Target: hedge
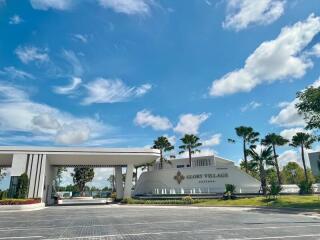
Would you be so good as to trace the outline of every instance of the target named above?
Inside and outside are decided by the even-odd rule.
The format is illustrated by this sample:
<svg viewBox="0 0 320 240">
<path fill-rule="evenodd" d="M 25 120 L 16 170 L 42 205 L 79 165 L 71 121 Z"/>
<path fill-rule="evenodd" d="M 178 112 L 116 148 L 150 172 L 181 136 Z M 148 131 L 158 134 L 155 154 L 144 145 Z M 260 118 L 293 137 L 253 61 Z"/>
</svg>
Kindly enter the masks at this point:
<svg viewBox="0 0 320 240">
<path fill-rule="evenodd" d="M 5 200 L 0 200 L 0 205 L 18 205 L 33 204 L 40 203 L 41 201 L 41 199 L 3 199 Z"/>
</svg>

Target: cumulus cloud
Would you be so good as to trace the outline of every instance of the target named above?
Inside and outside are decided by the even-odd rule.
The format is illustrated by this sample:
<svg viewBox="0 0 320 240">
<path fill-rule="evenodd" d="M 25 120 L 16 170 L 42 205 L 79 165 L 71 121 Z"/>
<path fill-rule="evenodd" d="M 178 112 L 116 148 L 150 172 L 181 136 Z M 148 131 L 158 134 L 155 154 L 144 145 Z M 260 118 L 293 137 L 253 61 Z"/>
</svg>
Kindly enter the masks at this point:
<svg viewBox="0 0 320 240">
<path fill-rule="evenodd" d="M 289 102 L 281 103 L 280 105 L 282 108 L 278 114 L 271 117 L 270 121 L 268 121 L 272 124 L 274 124 L 285 127 L 303 127 L 307 124 L 306 123 L 302 115 L 299 114 L 297 108 L 294 106 L 298 103 L 298 99 L 294 99 L 293 101 Z M 320 78 L 314 82 L 311 86 L 317 87 L 320 86 Z"/>
<path fill-rule="evenodd" d="M 285 138 L 289 140 L 290 142 L 292 139 L 292 138 L 296 133 L 301 132 L 309 133 L 309 134 L 313 132 L 311 131 L 306 130 L 303 128 L 291 128 L 289 129 L 285 129 L 280 132 L 280 135 Z"/>
<path fill-rule="evenodd" d="M 135 124 L 136 124 L 142 127 L 151 127 L 155 130 L 167 130 L 173 127 L 169 119 L 165 117 L 157 116 L 159 115 L 154 115 L 149 111 L 145 109 L 144 110 L 137 112 L 136 116 L 134 120 Z"/>
<path fill-rule="evenodd" d="M 206 113 L 204 113 L 197 115 L 189 114 L 185 114 L 180 116 L 179 121 L 175 128 L 174 127 L 174 131 L 183 134 L 198 134 L 198 130 L 201 124 L 209 118 L 210 114 Z"/>
<path fill-rule="evenodd" d="M 49 57 L 47 53 L 48 50 L 46 49 L 42 49 L 32 46 L 19 46 L 15 51 L 15 53 L 18 57 L 23 63 L 27 64 L 31 62 L 38 62 L 40 63 L 49 61 Z"/>
<path fill-rule="evenodd" d="M 121 79 L 111 79 L 99 78 L 87 84 L 85 87 L 87 90 L 87 95 L 82 102 L 85 106 L 94 103 L 107 103 L 126 102 L 134 98 L 142 96 L 151 90 L 151 85 L 147 84 L 142 85 L 138 87 L 130 87 L 125 84 Z"/>
<path fill-rule="evenodd" d="M 9 23 L 9 24 L 14 25 L 21 24 L 19 23 L 23 22 L 23 19 L 18 15 L 14 15 L 10 18 Z"/>
<path fill-rule="evenodd" d="M 66 10 L 71 8 L 73 4 L 74 1 L 72 0 L 30 0 L 30 2 L 33 8 L 39 10 L 47 10 L 51 8 L 51 9 L 62 10 Z"/>
<path fill-rule="evenodd" d="M 149 0 L 98 0 L 99 3 L 102 7 L 111 9 L 116 12 L 125 14 L 130 15 L 148 15 L 150 12 L 150 4 L 153 2 Z"/>
<path fill-rule="evenodd" d="M 209 146 L 207 147 L 212 146 L 219 145 L 221 141 L 222 134 L 218 133 L 219 134 L 215 134 L 210 137 L 210 138 L 203 141 L 202 140 L 202 144 L 204 147 Z"/>
<path fill-rule="evenodd" d="M 251 101 L 251 102 L 242 107 L 241 106 L 241 111 L 244 112 L 248 111 L 249 110 L 253 110 L 257 108 L 262 106 L 262 104 L 258 102 L 254 101 Z"/>
<path fill-rule="evenodd" d="M 295 162 L 300 164 L 300 159 L 297 151 L 295 150 L 287 150 L 280 154 L 278 158 L 280 167 L 282 167 L 286 165 L 290 162 Z"/>
<path fill-rule="evenodd" d="M 24 71 L 18 69 L 12 66 L 7 66 L 9 67 L 4 67 L 2 71 L 0 71 L 1 76 L 2 75 L 5 75 L 12 79 L 34 79 L 34 76 L 31 74 Z"/>
<path fill-rule="evenodd" d="M 0 130 L 5 133 L 15 132 L 15 135 L 26 135 L 31 134 L 32 137 L 48 142 L 54 141 L 63 144 L 79 144 L 92 139 L 98 139 L 111 128 L 108 126 L 92 118 L 80 117 L 76 117 L 68 113 L 44 104 L 38 103 L 31 100 L 29 94 L 23 90 L 15 86 L 3 83 L 0 83 Z M 72 128 L 71 126 L 76 126 L 76 128 Z"/>
<path fill-rule="evenodd" d="M 234 29 L 237 31 L 244 29 L 251 25 L 267 25 L 275 21 L 282 15 L 284 11 L 285 1 L 283 0 L 261 0 L 257 1 L 247 0 L 227 0 L 227 9 L 226 18 L 223 24 L 223 28 Z"/>
<path fill-rule="evenodd" d="M 81 78 L 75 77 L 73 77 L 71 83 L 65 86 L 58 86 L 54 87 L 54 92 L 58 94 L 64 94 L 62 95 L 71 94 L 81 85 L 82 81 Z"/>
<path fill-rule="evenodd" d="M 243 68 L 235 70 L 226 74 L 221 78 L 213 81 L 210 91 L 210 96 L 220 96 L 237 93 L 238 92 L 248 92 L 259 85 L 289 78 L 299 78 L 303 76 L 309 68 L 313 67 L 313 62 L 302 53 L 307 45 L 311 43 L 314 38 L 320 31 L 320 17 L 316 17 L 313 13 L 304 21 L 300 21 L 292 26 L 282 28 L 281 32 L 276 39 L 264 42 L 247 58 Z"/>
</svg>

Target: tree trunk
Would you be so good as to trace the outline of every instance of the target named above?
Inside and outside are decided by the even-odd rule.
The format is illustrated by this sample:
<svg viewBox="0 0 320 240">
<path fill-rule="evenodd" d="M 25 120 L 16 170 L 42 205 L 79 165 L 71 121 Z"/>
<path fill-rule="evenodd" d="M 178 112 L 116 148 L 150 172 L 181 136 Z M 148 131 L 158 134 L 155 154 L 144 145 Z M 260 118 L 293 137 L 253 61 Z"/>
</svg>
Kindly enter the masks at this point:
<svg viewBox="0 0 320 240">
<path fill-rule="evenodd" d="M 248 172 L 248 166 L 247 159 L 246 146 L 246 142 L 247 141 L 243 140 L 243 146 L 244 160 L 245 170 L 247 174 Z"/>
<path fill-rule="evenodd" d="M 308 181 L 307 168 L 306 167 L 304 153 L 304 147 L 302 143 L 301 148 L 302 160 L 304 169 L 305 179 L 307 183 Z"/>
<path fill-rule="evenodd" d="M 192 163 L 191 154 L 191 148 L 188 148 L 189 156 L 189 167 L 191 167 L 191 161 Z"/>
<path fill-rule="evenodd" d="M 272 144 L 273 150 L 275 163 L 276 173 L 277 171 L 278 184 L 281 185 L 282 183 L 280 172 L 278 162 L 276 151 L 274 143 L 273 146 Z"/>
<path fill-rule="evenodd" d="M 266 187 L 267 187 L 266 180 L 265 172 L 262 160 L 259 160 L 260 176 L 261 186 L 263 195 L 266 195 L 267 190 Z"/>
</svg>

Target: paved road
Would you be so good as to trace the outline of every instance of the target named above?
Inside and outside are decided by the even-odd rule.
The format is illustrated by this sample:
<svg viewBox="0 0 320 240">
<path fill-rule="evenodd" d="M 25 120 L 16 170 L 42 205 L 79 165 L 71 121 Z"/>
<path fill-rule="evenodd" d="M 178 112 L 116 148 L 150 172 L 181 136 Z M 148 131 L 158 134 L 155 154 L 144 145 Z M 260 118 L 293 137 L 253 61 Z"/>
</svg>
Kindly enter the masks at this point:
<svg viewBox="0 0 320 240">
<path fill-rule="evenodd" d="M 219 208 L 167 207 L 144 207 L 111 205 L 113 206 L 68 206 L 50 207 L 43 210 L 28 212 L 0 213 L 0 240 L 5 239 L 116 239 L 173 239 L 235 239 L 248 240 L 259 239 L 320 239 L 320 218 L 294 214 L 270 212 L 270 210 Z"/>
</svg>

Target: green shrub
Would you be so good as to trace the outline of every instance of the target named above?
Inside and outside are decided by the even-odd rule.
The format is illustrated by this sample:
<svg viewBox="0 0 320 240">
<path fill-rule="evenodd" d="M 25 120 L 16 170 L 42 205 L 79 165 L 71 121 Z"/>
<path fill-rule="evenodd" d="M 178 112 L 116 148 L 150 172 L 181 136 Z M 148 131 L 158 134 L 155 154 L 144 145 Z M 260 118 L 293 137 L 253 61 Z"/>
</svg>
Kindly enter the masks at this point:
<svg viewBox="0 0 320 240">
<path fill-rule="evenodd" d="M 0 191 L 0 200 L 7 198 L 7 193 L 9 192 L 5 191 Z"/>
<path fill-rule="evenodd" d="M 27 198 L 28 192 L 28 187 L 29 181 L 28 177 L 26 173 L 25 173 L 21 174 L 21 175 L 18 180 L 17 192 L 17 196 L 16 197 L 20 199 L 24 199 Z"/>
<path fill-rule="evenodd" d="M 308 182 L 304 180 L 305 181 L 302 181 L 298 184 L 299 188 L 299 194 L 303 195 L 304 194 L 312 194 L 313 192 L 312 182 L 308 181 L 310 182 Z"/>
<path fill-rule="evenodd" d="M 273 198 L 274 199 L 279 195 L 282 190 L 283 189 L 281 185 L 280 185 L 274 181 L 273 180 L 268 188 L 267 186 L 267 194 L 269 198 Z"/>
<path fill-rule="evenodd" d="M 236 189 L 236 186 L 232 184 L 225 184 L 225 193 L 229 193 L 228 192 L 231 194 L 234 194 Z"/>
<path fill-rule="evenodd" d="M 116 199 L 116 192 L 112 192 L 111 194 L 111 198 L 114 199 Z"/>
<path fill-rule="evenodd" d="M 186 196 L 182 198 L 182 201 L 186 203 L 184 204 L 193 204 L 194 203 L 194 199 L 190 196 Z"/>
</svg>

